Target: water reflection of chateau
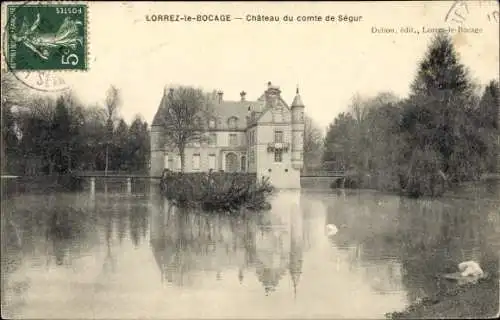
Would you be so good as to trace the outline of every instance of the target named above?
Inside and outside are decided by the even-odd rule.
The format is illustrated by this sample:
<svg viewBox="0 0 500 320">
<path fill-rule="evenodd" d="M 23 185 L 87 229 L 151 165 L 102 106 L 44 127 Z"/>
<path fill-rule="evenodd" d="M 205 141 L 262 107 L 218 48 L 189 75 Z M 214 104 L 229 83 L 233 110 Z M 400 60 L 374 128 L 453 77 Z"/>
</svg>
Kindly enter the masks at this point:
<svg viewBox="0 0 500 320">
<path fill-rule="evenodd" d="M 194 284 L 196 279 L 206 278 L 208 272 L 218 279 L 222 279 L 225 272 L 237 271 L 237 279 L 243 286 L 248 280 L 249 275 L 255 275 L 262 285 L 266 295 L 276 291 L 280 283 L 288 276 L 295 290 L 299 282 L 302 266 L 302 219 L 300 210 L 284 211 L 279 208 L 273 212 L 259 215 L 251 212 L 242 213 L 240 217 L 232 217 L 225 215 L 213 215 L 200 212 L 182 210 L 172 206 L 165 200 L 152 193 L 151 222 L 151 244 L 156 261 L 159 267 L 162 281 L 181 286 Z M 298 191 L 294 196 L 299 197 Z"/>
</svg>

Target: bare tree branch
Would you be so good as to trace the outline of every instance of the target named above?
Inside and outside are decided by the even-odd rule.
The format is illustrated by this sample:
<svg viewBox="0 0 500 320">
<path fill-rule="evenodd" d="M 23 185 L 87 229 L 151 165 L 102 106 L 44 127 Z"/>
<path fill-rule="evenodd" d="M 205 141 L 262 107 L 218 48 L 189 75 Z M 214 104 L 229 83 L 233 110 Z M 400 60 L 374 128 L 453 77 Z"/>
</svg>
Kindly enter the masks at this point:
<svg viewBox="0 0 500 320">
<path fill-rule="evenodd" d="M 312 118 L 306 115 L 304 121 L 304 143 L 303 141 L 304 162 L 305 168 L 308 169 L 319 166 L 321 162 L 323 150 L 323 146 L 324 142 L 322 131 Z"/>
<path fill-rule="evenodd" d="M 118 109 L 121 104 L 121 95 L 119 89 L 117 88 L 113 85 L 111 85 L 107 92 L 105 104 L 107 109 L 108 119 L 112 119 L 115 116 Z"/>
<path fill-rule="evenodd" d="M 184 171 L 184 152 L 189 143 L 204 141 L 205 137 L 206 125 L 205 120 L 211 109 L 209 96 L 201 90 L 190 87 L 178 86 L 177 88 L 171 89 L 166 98 L 165 104 L 162 109 L 162 122 L 165 132 L 166 143 L 171 147 L 177 149 L 181 157 L 181 167 Z"/>
</svg>

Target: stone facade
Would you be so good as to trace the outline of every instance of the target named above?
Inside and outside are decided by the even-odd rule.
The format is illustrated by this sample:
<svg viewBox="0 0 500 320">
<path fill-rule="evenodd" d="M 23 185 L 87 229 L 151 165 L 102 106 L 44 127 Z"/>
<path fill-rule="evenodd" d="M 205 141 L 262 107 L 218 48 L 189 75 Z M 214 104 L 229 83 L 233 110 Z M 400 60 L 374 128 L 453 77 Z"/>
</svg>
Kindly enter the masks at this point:
<svg viewBox="0 0 500 320">
<path fill-rule="evenodd" d="M 269 177 L 273 185 L 277 188 L 300 188 L 300 174 L 303 164 L 304 106 L 298 90 L 292 104 L 288 105 L 281 96 L 281 89 L 269 82 L 268 87 L 256 101 L 246 101 L 246 92 L 241 92 L 241 101 L 224 101 L 222 92 L 213 93 L 211 105 L 214 109 L 210 118 L 201 120 L 206 124 L 206 134 L 209 141 L 191 144 L 185 151 L 185 172 L 205 172 L 211 169 L 229 172 L 256 172 L 258 179 Z M 176 150 L 169 149 L 163 141 L 164 129 L 160 124 L 161 109 L 165 107 L 167 96 L 165 92 L 151 128 L 151 176 L 159 176 L 165 167 L 175 171 L 180 170 L 180 156 Z"/>
</svg>

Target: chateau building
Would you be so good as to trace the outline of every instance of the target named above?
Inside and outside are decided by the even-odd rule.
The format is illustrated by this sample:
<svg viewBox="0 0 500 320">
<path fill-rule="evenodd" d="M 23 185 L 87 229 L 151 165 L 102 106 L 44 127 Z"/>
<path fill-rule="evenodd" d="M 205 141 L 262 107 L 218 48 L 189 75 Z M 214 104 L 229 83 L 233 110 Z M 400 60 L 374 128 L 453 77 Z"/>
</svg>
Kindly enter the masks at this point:
<svg viewBox="0 0 500 320">
<path fill-rule="evenodd" d="M 300 173 L 303 163 L 304 107 L 298 88 L 293 103 L 289 106 L 282 97 L 280 88 L 269 82 L 267 88 L 261 96 L 254 101 L 247 101 L 245 91 L 240 92 L 241 99 L 237 101 L 224 100 L 222 91 L 213 94 L 211 106 L 213 109 L 209 118 L 200 115 L 202 121 L 206 127 L 207 142 L 193 143 L 185 149 L 185 172 L 205 172 L 211 170 L 230 172 L 255 172 L 258 179 L 268 177 L 275 188 L 300 188 Z M 177 150 L 172 149 L 162 143 L 165 132 L 161 124 L 161 110 L 166 108 L 168 96 L 165 91 L 151 126 L 151 176 L 160 176 L 165 167 L 176 172 L 181 169 L 180 156 Z"/>
</svg>

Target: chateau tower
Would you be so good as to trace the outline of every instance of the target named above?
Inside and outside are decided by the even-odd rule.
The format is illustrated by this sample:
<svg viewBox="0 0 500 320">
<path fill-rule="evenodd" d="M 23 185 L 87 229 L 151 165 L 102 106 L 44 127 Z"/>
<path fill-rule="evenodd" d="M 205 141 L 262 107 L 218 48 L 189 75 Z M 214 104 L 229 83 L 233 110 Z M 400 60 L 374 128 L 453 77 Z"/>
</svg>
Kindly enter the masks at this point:
<svg viewBox="0 0 500 320">
<path fill-rule="evenodd" d="M 299 93 L 299 89 L 297 86 L 296 95 L 291 105 L 292 121 L 292 167 L 298 170 L 302 169 L 303 165 L 303 148 L 304 126 L 304 111 L 305 107 L 302 101 L 301 97 Z"/>
</svg>

